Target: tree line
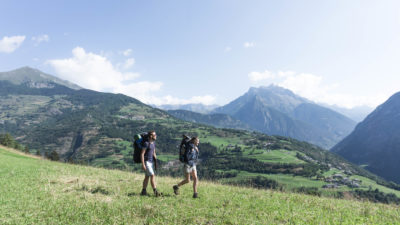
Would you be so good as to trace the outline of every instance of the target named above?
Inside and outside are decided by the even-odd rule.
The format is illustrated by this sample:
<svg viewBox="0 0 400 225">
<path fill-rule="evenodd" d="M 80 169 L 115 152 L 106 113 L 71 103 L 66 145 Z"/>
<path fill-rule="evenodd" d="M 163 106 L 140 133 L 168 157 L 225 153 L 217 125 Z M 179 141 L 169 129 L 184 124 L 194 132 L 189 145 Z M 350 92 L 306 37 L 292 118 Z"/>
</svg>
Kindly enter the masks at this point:
<svg viewBox="0 0 400 225">
<path fill-rule="evenodd" d="M 0 134 L 0 145 L 1 145 L 18 150 L 23 152 L 27 154 L 30 154 L 30 151 L 27 145 L 25 145 L 25 146 L 21 144 L 14 139 L 11 134 L 7 133 L 3 134 Z M 48 159 L 55 161 L 59 161 L 60 159 L 58 153 L 54 150 L 50 152 L 51 153 L 45 152 L 43 156 Z M 41 155 L 41 154 L 40 150 L 36 150 L 36 155 Z"/>
</svg>

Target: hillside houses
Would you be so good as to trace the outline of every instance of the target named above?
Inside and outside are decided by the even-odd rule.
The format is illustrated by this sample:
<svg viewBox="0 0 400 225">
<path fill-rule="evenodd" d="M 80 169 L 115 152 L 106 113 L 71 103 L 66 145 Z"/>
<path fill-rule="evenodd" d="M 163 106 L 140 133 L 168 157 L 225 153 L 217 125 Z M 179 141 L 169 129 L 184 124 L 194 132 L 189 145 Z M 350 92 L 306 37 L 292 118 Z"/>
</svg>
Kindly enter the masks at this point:
<svg viewBox="0 0 400 225">
<path fill-rule="evenodd" d="M 348 177 L 346 177 L 342 174 L 335 174 L 330 177 L 325 178 L 325 182 L 331 183 L 323 186 L 323 188 L 337 188 L 344 185 L 349 187 L 352 188 L 357 188 L 361 186 L 362 181 L 358 179 L 351 179 Z"/>
</svg>

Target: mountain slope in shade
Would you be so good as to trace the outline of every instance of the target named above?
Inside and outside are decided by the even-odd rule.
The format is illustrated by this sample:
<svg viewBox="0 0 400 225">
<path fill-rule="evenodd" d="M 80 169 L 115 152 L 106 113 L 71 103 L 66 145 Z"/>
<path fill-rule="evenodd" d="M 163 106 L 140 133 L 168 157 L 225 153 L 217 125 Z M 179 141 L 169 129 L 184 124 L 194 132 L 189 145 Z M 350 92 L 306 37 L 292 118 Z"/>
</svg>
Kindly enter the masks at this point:
<svg viewBox="0 0 400 225">
<path fill-rule="evenodd" d="M 243 106 L 235 115 L 234 117 L 242 119 L 240 120 L 247 124 L 252 128 L 261 132 L 266 133 L 280 135 L 308 141 L 316 144 L 323 143 L 329 143 L 329 140 L 324 138 L 330 134 L 323 130 L 319 129 L 309 124 L 299 120 L 297 120 L 271 107 L 266 106 L 260 98 L 256 96 L 245 104 Z"/>
<path fill-rule="evenodd" d="M 335 140 L 341 139 L 347 135 L 355 125 L 355 122 L 343 115 L 324 107 L 320 106 L 316 104 L 308 103 L 304 103 L 293 109 L 292 116 L 298 120 L 305 122 L 325 131 L 329 132 Z"/>
<path fill-rule="evenodd" d="M 366 168 L 371 171 L 389 180 L 400 183 L 400 97 L 400 92 L 395 94 L 370 114 L 365 120 L 358 124 L 354 131 L 342 141 L 332 148 L 332 151 L 355 163 L 362 165 L 367 165 Z"/>
<path fill-rule="evenodd" d="M 0 72 L 0 81 L 8 81 L 12 83 L 17 85 L 24 84 L 29 87 L 34 88 L 51 88 L 53 87 L 52 83 L 58 84 L 75 90 L 82 89 L 81 87 L 68 81 L 62 80 L 54 76 L 47 74 L 35 69 L 28 67 L 23 67 L 18 69 L 6 72 Z"/>
<path fill-rule="evenodd" d="M 351 132 L 355 125 L 354 121 L 334 111 L 316 104 L 306 99 L 296 95 L 289 90 L 276 86 L 272 85 L 268 87 L 250 88 L 248 92 L 225 106 L 217 108 L 214 112 L 229 114 L 247 124 L 252 128 L 263 133 L 286 136 L 310 142 L 326 148 L 330 148 Z"/>
</svg>

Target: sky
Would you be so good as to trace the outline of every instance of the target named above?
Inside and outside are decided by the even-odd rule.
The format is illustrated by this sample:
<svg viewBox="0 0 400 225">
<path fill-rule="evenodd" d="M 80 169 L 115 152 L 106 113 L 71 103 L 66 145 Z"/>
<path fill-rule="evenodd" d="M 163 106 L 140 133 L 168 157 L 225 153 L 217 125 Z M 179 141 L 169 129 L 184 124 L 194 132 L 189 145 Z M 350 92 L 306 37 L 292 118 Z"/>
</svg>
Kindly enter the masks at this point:
<svg viewBox="0 0 400 225">
<path fill-rule="evenodd" d="M 4 72 L 27 66 L 32 67 L 92 90 L 125 94 L 149 104 L 182 104 L 195 103 L 224 105 L 244 94 L 251 87 L 267 86 L 273 84 L 288 88 L 297 94 L 316 102 L 350 108 L 364 105 L 375 107 L 400 90 L 400 1 L 394 0 L 349 0 L 326 1 L 314 0 L 292 1 L 286 0 L 278 1 L 196 0 L 146 1 L 133 0 L 109 1 L 39 1 L 0 0 L 0 71 Z"/>
</svg>

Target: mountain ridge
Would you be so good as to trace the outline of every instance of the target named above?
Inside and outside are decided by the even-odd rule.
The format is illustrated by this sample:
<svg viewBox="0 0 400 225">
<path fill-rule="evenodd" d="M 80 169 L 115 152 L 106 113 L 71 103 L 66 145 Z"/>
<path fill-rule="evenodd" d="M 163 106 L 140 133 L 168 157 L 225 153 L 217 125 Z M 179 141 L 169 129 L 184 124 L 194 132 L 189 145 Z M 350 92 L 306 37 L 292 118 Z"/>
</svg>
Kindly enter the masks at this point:
<svg viewBox="0 0 400 225">
<path fill-rule="evenodd" d="M 275 85 L 271 85 L 267 87 L 250 88 L 248 92 L 227 104 L 214 110 L 213 113 L 226 113 L 243 122 L 247 123 L 255 130 L 272 135 L 280 135 L 287 136 L 313 143 L 328 149 L 338 142 L 353 130 L 355 126 L 355 122 L 340 113 L 316 104 L 311 101 L 296 95 L 291 91 Z"/>
<path fill-rule="evenodd" d="M 18 85 L 23 84 L 27 85 L 28 87 L 39 88 L 52 88 L 51 83 L 54 83 L 65 86 L 72 89 L 76 90 L 83 89 L 75 84 L 65 80 L 60 79 L 52 75 L 46 74 L 39 70 L 27 66 L 23 67 L 17 69 L 6 72 L 0 72 L 0 81 L 9 81 L 14 84 Z"/>
</svg>

